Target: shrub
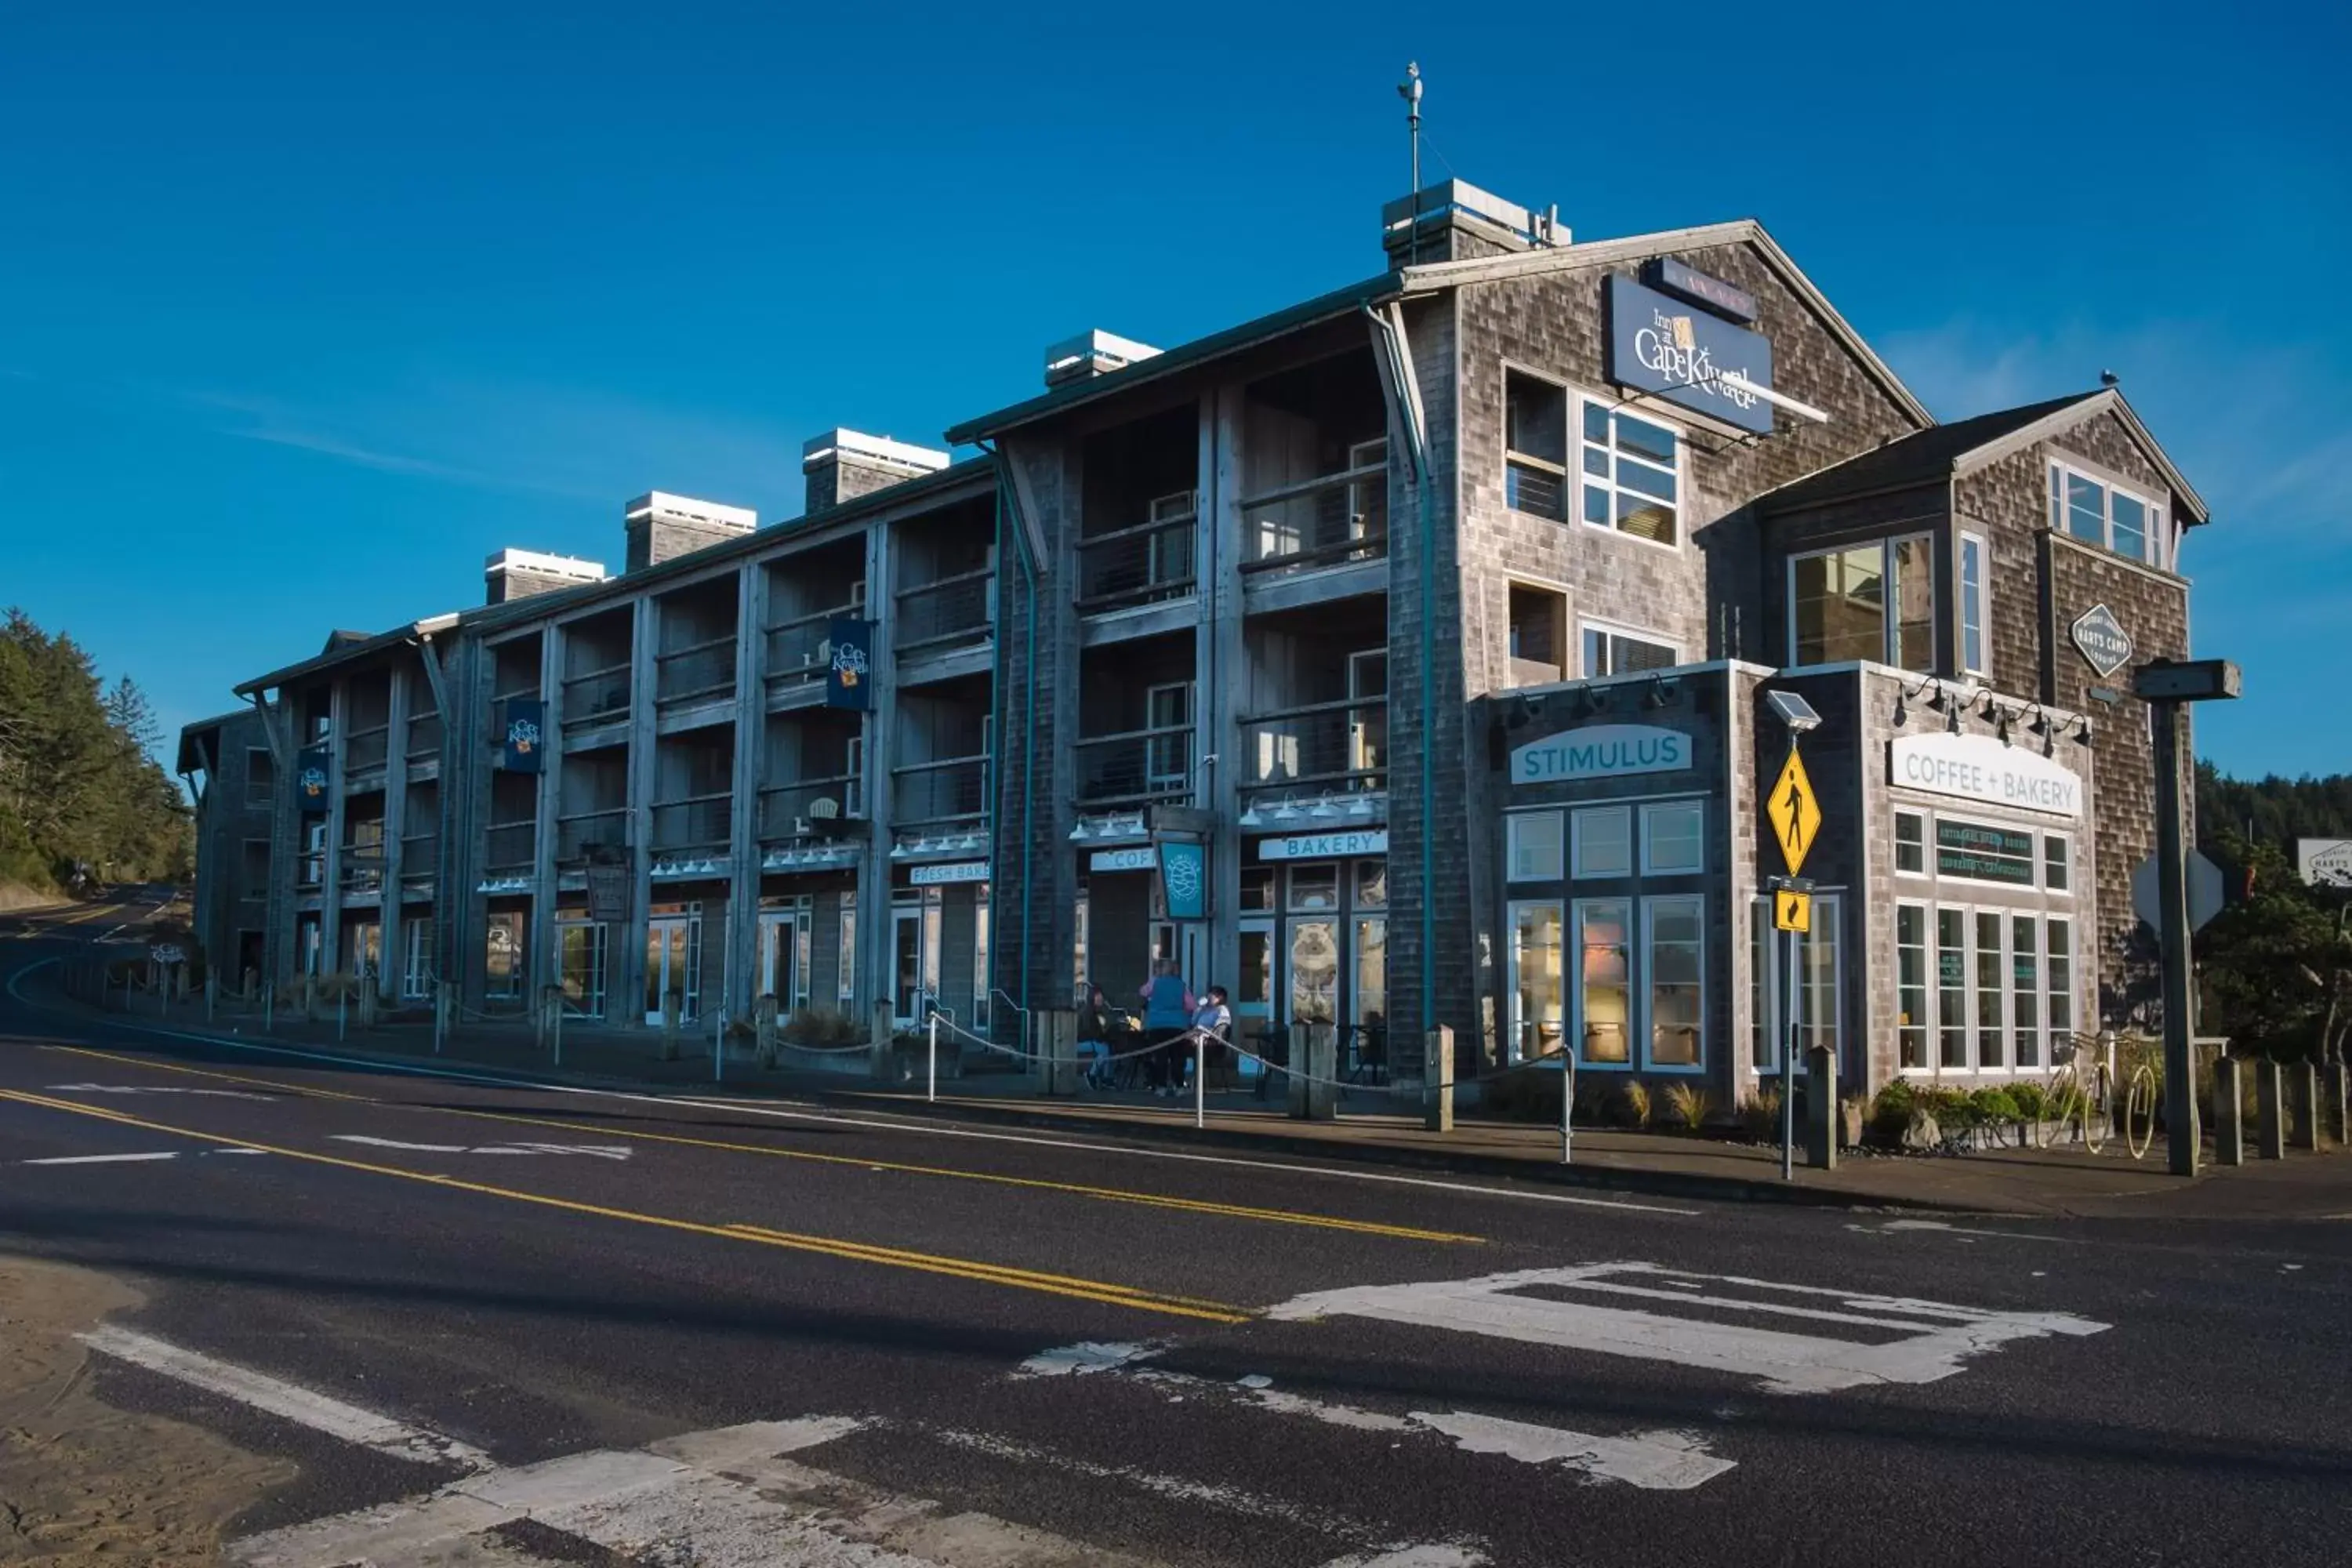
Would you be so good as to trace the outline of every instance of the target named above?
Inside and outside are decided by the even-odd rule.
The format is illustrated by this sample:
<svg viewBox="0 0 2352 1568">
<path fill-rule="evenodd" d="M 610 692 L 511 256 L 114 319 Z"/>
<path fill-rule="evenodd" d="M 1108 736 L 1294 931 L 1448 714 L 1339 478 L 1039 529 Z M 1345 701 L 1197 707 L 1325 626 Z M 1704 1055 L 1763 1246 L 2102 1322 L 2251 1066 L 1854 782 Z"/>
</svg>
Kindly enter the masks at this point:
<svg viewBox="0 0 2352 1568">
<path fill-rule="evenodd" d="M 1505 1120 L 1538 1123 L 1557 1123 L 1561 1112 L 1562 1073 L 1544 1068 L 1526 1067 L 1506 1072 L 1486 1085 L 1483 1104 L 1489 1113 Z"/>
<path fill-rule="evenodd" d="M 2012 1086 L 2008 1091 L 2016 1107 L 2020 1120 L 2030 1122 L 2043 1121 L 2048 1108 L 2048 1096 L 2041 1083 L 2022 1082 Z"/>
<path fill-rule="evenodd" d="M 1651 1096 L 1646 1087 L 1638 1081 L 1627 1080 L 1619 1086 L 1614 1100 L 1617 1117 L 1622 1125 L 1637 1130 L 1648 1127 L 1652 1117 Z"/>
<path fill-rule="evenodd" d="M 1665 1100 L 1676 1124 L 1692 1133 L 1701 1131 L 1713 1108 L 1706 1090 L 1686 1083 L 1675 1083 L 1666 1089 Z"/>
<path fill-rule="evenodd" d="M 1905 1080 L 1897 1079 L 1885 1086 L 1870 1100 L 1864 1120 L 1870 1134 L 1881 1143 L 1899 1144 L 1910 1127 L 1919 1103 L 1915 1086 Z"/>
<path fill-rule="evenodd" d="M 836 1009 L 815 1007 L 795 1010 L 784 1023 L 780 1032 L 784 1040 L 793 1045 L 816 1048 L 836 1048 L 856 1044 L 866 1038 L 866 1033 L 853 1017 Z"/>
<path fill-rule="evenodd" d="M 1969 1098 L 1969 1104 L 1981 1123 L 1996 1125 L 2013 1124 L 2021 1119 L 2021 1110 L 2009 1089 L 1997 1088 L 1978 1089 Z"/>
<path fill-rule="evenodd" d="M 1781 1116 L 1781 1095 L 1779 1088 L 1767 1086 L 1740 1104 L 1738 1115 L 1749 1136 L 1759 1142 L 1775 1142 L 1780 1137 Z"/>
</svg>

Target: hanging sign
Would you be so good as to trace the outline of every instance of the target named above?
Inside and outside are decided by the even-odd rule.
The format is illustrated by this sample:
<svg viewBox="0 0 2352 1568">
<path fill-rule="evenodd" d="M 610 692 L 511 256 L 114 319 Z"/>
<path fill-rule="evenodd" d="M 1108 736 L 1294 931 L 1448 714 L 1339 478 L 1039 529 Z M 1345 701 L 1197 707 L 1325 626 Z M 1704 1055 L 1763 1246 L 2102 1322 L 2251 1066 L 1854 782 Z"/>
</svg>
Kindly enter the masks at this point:
<svg viewBox="0 0 2352 1568">
<path fill-rule="evenodd" d="M 1753 323 L 1758 318 L 1758 303 L 1753 296 L 1723 279 L 1700 272 L 1671 256 L 1654 259 L 1643 267 L 1643 280 L 1651 286 L 1700 305 L 1738 323 Z"/>
<path fill-rule="evenodd" d="M 503 705 L 500 765 L 505 771 L 534 773 L 541 771 L 544 731 L 544 702 L 535 699 L 509 699 Z"/>
<path fill-rule="evenodd" d="M 1206 918 L 1206 846 L 1199 842 L 1167 841 L 1159 845 L 1160 867 L 1167 918 L 1173 920 L 1198 920 Z"/>
<path fill-rule="evenodd" d="M 837 619 L 831 622 L 829 636 L 831 654 L 828 665 L 826 703 L 830 708 L 866 710 L 872 707 L 872 647 L 876 622 L 859 619 Z"/>
<path fill-rule="evenodd" d="M 299 752 L 295 774 L 296 795 L 300 813 L 305 816 L 326 815 L 329 810 L 329 790 L 331 776 L 331 756 L 327 747 L 310 747 Z"/>
<path fill-rule="evenodd" d="M 1899 737 L 1891 742 L 1891 782 L 1898 786 L 1984 803 L 2070 817 L 2081 816 L 2083 783 L 2077 773 L 2028 748 L 2003 744 L 1994 737 L 1937 732 Z"/>
<path fill-rule="evenodd" d="M 617 865 L 591 865 L 586 869 L 584 878 L 589 920 L 596 921 L 626 921 L 629 918 L 635 879 L 630 866 L 624 863 Z"/>
<path fill-rule="evenodd" d="M 1762 435 L 1773 429 L 1773 407 L 1753 393 L 1724 383 L 1723 376 L 1735 374 L 1752 386 L 1771 389 L 1772 353 L 1769 339 L 1613 273 L 1605 279 L 1609 328 L 1607 377 L 1617 384 L 1659 394 L 1664 400 Z"/>
<path fill-rule="evenodd" d="M 2132 639 L 2107 605 L 2099 603 L 2072 624 L 2070 634 L 2074 646 L 2100 678 L 2105 679 L 2132 660 L 2135 650 Z"/>
<path fill-rule="evenodd" d="M 909 874 L 909 884 L 916 887 L 986 882 L 990 879 L 991 864 L 987 861 L 971 861 L 926 864 L 913 867 Z"/>
<path fill-rule="evenodd" d="M 1693 765 L 1692 737 L 1679 731 L 1647 725 L 1605 724 L 1591 725 L 1547 737 L 1517 747 L 1510 754 L 1510 780 L 1515 785 L 1554 783 L 1684 770 Z"/>
</svg>

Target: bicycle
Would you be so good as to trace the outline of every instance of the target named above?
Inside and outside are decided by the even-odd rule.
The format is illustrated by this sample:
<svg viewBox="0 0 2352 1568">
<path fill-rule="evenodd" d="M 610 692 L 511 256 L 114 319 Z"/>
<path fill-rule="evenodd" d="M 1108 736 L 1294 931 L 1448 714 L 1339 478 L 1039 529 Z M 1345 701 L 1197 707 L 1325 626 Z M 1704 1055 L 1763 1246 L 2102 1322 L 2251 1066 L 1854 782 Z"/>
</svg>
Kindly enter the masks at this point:
<svg viewBox="0 0 2352 1568">
<path fill-rule="evenodd" d="M 2049 1147 L 2067 1127 L 2079 1124 L 2081 1142 L 2087 1152 L 2102 1152 L 2113 1130 L 2115 1088 L 2113 1068 L 2097 1053 L 2095 1040 L 2078 1036 L 2074 1042 L 2072 1059 L 2061 1063 L 2053 1073 L 2045 1089 L 2046 1123 L 2056 1131 L 2046 1136 L 2042 1147 Z M 2082 1064 L 2086 1056 L 2091 1060 L 2086 1073 Z"/>
<path fill-rule="evenodd" d="M 2151 1051 L 2159 1048 L 2158 1043 L 2137 1037 L 2126 1038 L 2124 1047 L 2129 1066 L 2125 1075 L 2124 1125 L 2126 1150 L 2135 1161 L 2143 1159 L 2152 1146 L 2162 1082 L 2151 1061 Z"/>
</svg>

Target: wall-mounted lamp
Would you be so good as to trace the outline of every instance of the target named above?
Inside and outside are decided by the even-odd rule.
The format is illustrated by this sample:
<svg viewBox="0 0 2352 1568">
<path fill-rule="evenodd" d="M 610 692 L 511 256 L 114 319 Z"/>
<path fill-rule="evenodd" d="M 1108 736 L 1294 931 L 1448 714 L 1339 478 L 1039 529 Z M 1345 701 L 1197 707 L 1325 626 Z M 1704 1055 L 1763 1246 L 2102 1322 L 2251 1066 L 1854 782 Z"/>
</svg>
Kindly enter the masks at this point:
<svg viewBox="0 0 2352 1568">
<path fill-rule="evenodd" d="M 1653 674 L 1643 699 L 1644 706 L 1653 710 L 1665 708 L 1679 696 L 1679 682 Z"/>
</svg>

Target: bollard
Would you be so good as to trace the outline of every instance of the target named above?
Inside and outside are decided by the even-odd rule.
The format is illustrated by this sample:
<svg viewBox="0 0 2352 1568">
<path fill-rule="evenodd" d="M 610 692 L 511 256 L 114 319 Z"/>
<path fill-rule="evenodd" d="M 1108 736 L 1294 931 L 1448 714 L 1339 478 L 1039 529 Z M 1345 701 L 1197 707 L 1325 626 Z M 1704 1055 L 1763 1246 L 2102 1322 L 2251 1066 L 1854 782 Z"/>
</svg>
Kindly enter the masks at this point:
<svg viewBox="0 0 2352 1568">
<path fill-rule="evenodd" d="M 2282 1098 L 2282 1080 L 2279 1064 L 2267 1058 L 2255 1061 L 2257 1111 L 2257 1157 L 2264 1159 L 2283 1159 L 2284 1154 L 2284 1133 Z"/>
<path fill-rule="evenodd" d="M 1423 1074 L 1425 1100 L 1424 1129 L 1431 1131 L 1449 1132 L 1454 1130 L 1454 1052 L 1453 1032 L 1449 1026 L 1442 1025 L 1427 1032 L 1424 1037 Z"/>
<path fill-rule="evenodd" d="M 2241 1166 L 2245 1161 L 2244 1104 L 2239 1060 L 2223 1055 L 2215 1060 L 2212 1082 L 2212 1100 L 2217 1166 Z"/>
<path fill-rule="evenodd" d="M 723 1006 L 716 1010 L 716 1023 L 714 1034 L 714 1082 L 723 1082 L 723 1073 L 727 1024 L 727 1016 Z"/>
<path fill-rule="evenodd" d="M 762 994 L 755 1000 L 754 1024 L 758 1063 L 764 1069 L 773 1069 L 778 1064 L 778 1005 L 774 995 L 770 993 Z"/>
<path fill-rule="evenodd" d="M 345 1039 L 347 1018 L 347 993 L 339 986 L 336 993 L 337 1015 L 337 1037 L 339 1044 Z"/>
<path fill-rule="evenodd" d="M 1338 1105 L 1336 1086 L 1336 1033 L 1332 1024 L 1318 1022 L 1294 1023 L 1292 1056 L 1297 1066 L 1291 1078 L 1291 1115 L 1297 1119 L 1321 1121 L 1336 1121 Z"/>
<path fill-rule="evenodd" d="M 1561 1137 L 1561 1162 L 1564 1166 L 1572 1163 L 1572 1121 L 1575 1094 L 1574 1090 L 1575 1058 L 1564 1040 L 1560 1048 L 1562 1107 L 1560 1117 Z"/>
<path fill-rule="evenodd" d="M 661 1010 L 661 1041 L 659 1059 L 665 1063 L 679 1059 L 678 1034 L 682 1009 L 682 994 L 674 989 L 663 995 Z"/>
<path fill-rule="evenodd" d="M 927 1101 L 936 1103 L 936 1098 L 940 1015 L 935 1010 L 929 1015 L 928 1025 Z"/>
<path fill-rule="evenodd" d="M 377 1026 L 380 996 L 373 976 L 365 978 L 359 986 L 358 1024 L 363 1031 L 373 1031 Z"/>
<path fill-rule="evenodd" d="M 550 986 L 548 990 L 548 1008 L 550 1015 L 550 1030 L 552 1050 L 552 1065 L 560 1068 L 562 1062 L 562 1037 L 563 1012 L 563 995 L 560 986 Z"/>
<path fill-rule="evenodd" d="M 434 1050 L 436 1056 L 443 1053 L 448 1027 L 448 1021 L 451 1004 L 450 990 L 447 981 L 436 981 L 435 984 Z"/>
<path fill-rule="evenodd" d="M 892 1005 L 889 1001 L 877 1001 L 873 1005 L 871 1016 L 869 1074 L 877 1082 L 887 1083 L 892 1079 L 891 1062 L 894 1018 Z"/>
<path fill-rule="evenodd" d="M 2283 1068 L 2288 1145 L 2300 1151 L 2315 1152 L 2320 1148 L 2318 1073 L 2315 1065 L 2307 1061 L 2293 1064 Z"/>
<path fill-rule="evenodd" d="M 1196 1027 L 1193 1031 L 1194 1060 L 1195 1115 L 1196 1129 L 1203 1129 L 1205 1124 L 1205 1032 Z"/>
<path fill-rule="evenodd" d="M 2352 1070 L 2340 1059 L 2323 1069 L 2320 1080 L 2323 1107 L 2322 1121 L 2326 1137 L 2340 1148 L 2347 1142 L 2347 1090 L 2352 1089 Z"/>
<path fill-rule="evenodd" d="M 1037 1058 L 1043 1077 L 1042 1094 L 1066 1098 L 1077 1094 L 1079 1064 L 1075 1051 L 1078 1016 L 1075 1008 L 1040 1008 L 1031 1014 L 1032 1049 Z"/>
<path fill-rule="evenodd" d="M 1834 1052 L 1825 1046 L 1816 1045 L 1807 1049 L 1808 1108 L 1806 1132 L 1808 1163 L 1819 1170 L 1835 1170 L 1838 1161 L 1840 1111 L 1837 1092 L 1837 1063 Z"/>
<path fill-rule="evenodd" d="M 214 1023 L 218 988 L 216 976 L 208 971 L 204 986 L 205 1018 L 208 1026 Z"/>
</svg>

